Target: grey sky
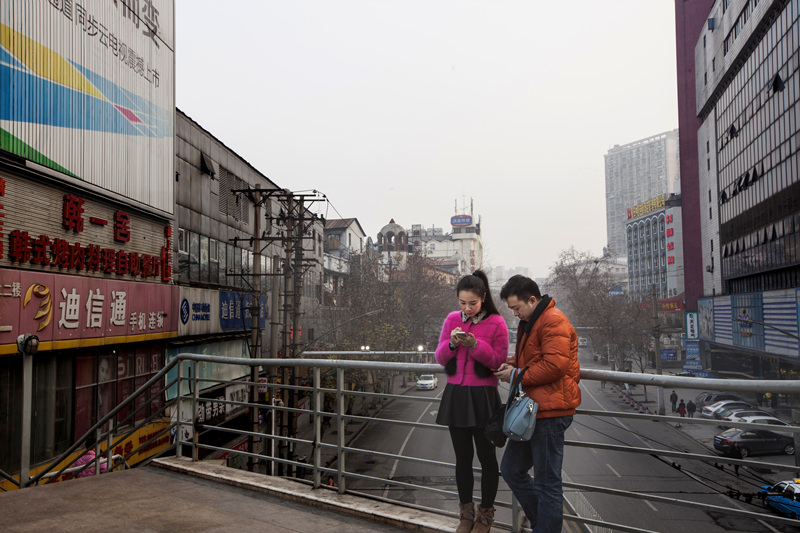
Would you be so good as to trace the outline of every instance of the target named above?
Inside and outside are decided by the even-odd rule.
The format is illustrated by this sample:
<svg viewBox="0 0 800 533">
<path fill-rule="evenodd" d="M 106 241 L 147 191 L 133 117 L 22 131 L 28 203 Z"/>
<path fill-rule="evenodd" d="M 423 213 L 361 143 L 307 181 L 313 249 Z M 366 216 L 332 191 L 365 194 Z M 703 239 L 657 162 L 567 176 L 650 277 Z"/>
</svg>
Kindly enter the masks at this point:
<svg viewBox="0 0 800 533">
<path fill-rule="evenodd" d="M 536 277 L 545 275 L 562 250 L 571 246 L 599 254 L 606 242 L 603 155 L 615 144 L 623 144 L 677 127 L 674 6 L 673 0 L 578 0 L 574 2 L 426 0 L 305 0 L 176 0 L 176 105 L 281 187 L 297 190 L 316 189 L 326 194 L 333 207 L 319 207 L 329 218 L 356 217 L 372 239 L 391 217 L 406 228 L 414 224 L 448 228 L 455 204 L 474 200 L 474 214 L 482 217 L 485 259 L 490 265 L 527 266 Z"/>
</svg>

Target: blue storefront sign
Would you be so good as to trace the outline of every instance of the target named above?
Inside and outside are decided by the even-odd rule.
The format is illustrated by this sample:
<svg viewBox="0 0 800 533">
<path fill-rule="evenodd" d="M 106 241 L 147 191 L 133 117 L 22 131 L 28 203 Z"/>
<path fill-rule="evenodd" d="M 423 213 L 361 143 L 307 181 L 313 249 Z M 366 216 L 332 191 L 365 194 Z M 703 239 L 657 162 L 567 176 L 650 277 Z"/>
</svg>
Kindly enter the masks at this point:
<svg viewBox="0 0 800 533">
<path fill-rule="evenodd" d="M 219 291 L 220 319 L 220 326 L 223 331 L 236 331 L 249 330 L 252 325 L 250 308 L 252 307 L 253 297 L 251 294 L 242 293 L 231 291 Z M 258 310 L 259 308 L 258 328 L 266 328 L 266 296 L 262 295 L 259 299 Z"/>
<path fill-rule="evenodd" d="M 677 350 L 674 348 L 661 348 L 661 361 L 677 361 Z"/>
</svg>

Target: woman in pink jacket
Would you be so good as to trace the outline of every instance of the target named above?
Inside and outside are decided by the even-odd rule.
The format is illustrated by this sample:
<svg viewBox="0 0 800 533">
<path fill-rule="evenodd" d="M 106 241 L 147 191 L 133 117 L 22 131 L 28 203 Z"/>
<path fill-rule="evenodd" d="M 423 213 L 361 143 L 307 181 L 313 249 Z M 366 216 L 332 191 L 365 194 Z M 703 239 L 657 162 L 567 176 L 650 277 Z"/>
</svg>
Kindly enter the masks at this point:
<svg viewBox="0 0 800 533">
<path fill-rule="evenodd" d="M 444 366 L 447 374 L 447 384 L 443 394 L 436 421 L 440 425 L 448 426 L 456 457 L 456 480 L 460 503 L 460 521 L 456 533 L 476 532 L 485 533 L 490 530 L 494 516 L 494 503 L 498 487 L 499 473 L 495 446 L 484 437 L 484 429 L 489 417 L 502 404 L 497 389 L 498 381 L 492 372 L 507 360 L 509 342 L 507 326 L 492 300 L 486 275 L 478 269 L 474 274 L 463 277 L 459 282 L 456 289 L 460 310 L 449 314 L 444 322 L 435 356 L 438 363 Z M 473 458 L 476 451 L 481 465 L 481 500 L 476 519 L 473 498 L 474 477 L 472 468 Z"/>
<path fill-rule="evenodd" d="M 97 442 L 94 437 L 89 437 L 86 441 L 85 445 L 87 451 L 70 466 L 77 467 L 91 463 L 91 464 L 76 474 L 75 478 L 81 478 L 95 475 L 95 458 L 96 460 L 95 447 Z M 108 465 L 104 462 L 100 464 L 99 469 L 101 473 L 107 472 Z"/>
</svg>

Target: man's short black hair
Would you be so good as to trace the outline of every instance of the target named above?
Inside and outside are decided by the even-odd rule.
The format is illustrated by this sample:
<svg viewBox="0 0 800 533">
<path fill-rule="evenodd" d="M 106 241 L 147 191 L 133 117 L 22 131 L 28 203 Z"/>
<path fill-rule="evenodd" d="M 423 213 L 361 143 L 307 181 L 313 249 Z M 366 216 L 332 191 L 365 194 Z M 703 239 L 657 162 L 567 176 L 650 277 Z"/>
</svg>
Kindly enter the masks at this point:
<svg viewBox="0 0 800 533">
<path fill-rule="evenodd" d="M 530 278 L 520 275 L 514 275 L 503 286 L 500 293 L 500 298 L 505 301 L 510 296 L 514 296 L 520 300 L 527 300 L 532 296 L 541 299 L 542 297 L 538 284 Z"/>
</svg>

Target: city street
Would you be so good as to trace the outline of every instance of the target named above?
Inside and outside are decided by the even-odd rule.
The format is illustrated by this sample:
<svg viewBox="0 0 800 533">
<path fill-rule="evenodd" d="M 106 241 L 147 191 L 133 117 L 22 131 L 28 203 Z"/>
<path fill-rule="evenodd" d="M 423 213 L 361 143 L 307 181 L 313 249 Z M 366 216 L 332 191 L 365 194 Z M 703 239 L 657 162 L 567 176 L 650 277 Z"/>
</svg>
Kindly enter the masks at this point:
<svg viewBox="0 0 800 533">
<path fill-rule="evenodd" d="M 738 478 L 729 464 L 723 470 L 703 462 L 568 446 L 565 452 L 564 470 L 573 482 L 741 509 L 772 516 L 757 500 L 750 504 L 732 499 L 725 493 L 731 488 L 745 493 L 756 493 L 760 485 L 792 476 L 788 474 L 742 468 Z M 725 514 L 691 509 L 679 506 L 584 491 L 583 495 L 603 520 L 650 530 L 667 532 L 701 531 L 705 532 L 742 531 L 793 531 L 792 527 L 771 525 L 759 520 L 735 518 Z M 694 433 L 713 433 L 713 428 L 686 429 L 687 423 L 680 429 L 669 423 L 630 419 L 582 416 L 578 414 L 567 434 L 567 441 L 615 444 L 707 454 L 710 450 L 695 438 Z M 446 462 L 454 461 L 448 434 L 444 428 L 410 428 L 374 422 L 354 438 L 353 447 Z M 452 468 L 432 466 L 371 455 L 350 453 L 347 460 L 348 470 L 375 477 L 423 485 L 438 489 L 456 491 Z M 457 509 L 456 498 L 420 490 L 393 487 L 367 480 L 349 480 L 348 488 L 405 502 L 453 511 Z M 396 399 L 382 410 L 380 417 L 434 424 L 437 403 Z M 587 381 L 582 383 L 583 398 L 582 409 L 625 412 L 630 409 L 611 388 L 602 388 L 599 382 Z M 410 388 L 405 395 L 439 397 L 445 388 L 443 381 L 435 391 L 416 391 Z M 510 501 L 510 492 L 501 479 L 498 501 Z M 510 511 L 498 508 L 497 520 L 511 522 Z M 767 456 L 762 459 L 770 462 L 793 461 L 793 457 Z M 590 357 L 590 352 L 582 350 L 581 359 Z M 476 496 L 480 485 L 476 480 Z M 654 400 L 655 389 L 650 394 Z"/>
</svg>

